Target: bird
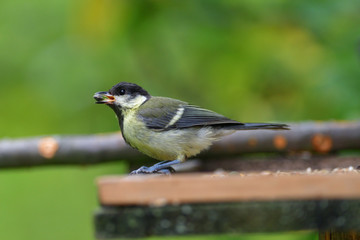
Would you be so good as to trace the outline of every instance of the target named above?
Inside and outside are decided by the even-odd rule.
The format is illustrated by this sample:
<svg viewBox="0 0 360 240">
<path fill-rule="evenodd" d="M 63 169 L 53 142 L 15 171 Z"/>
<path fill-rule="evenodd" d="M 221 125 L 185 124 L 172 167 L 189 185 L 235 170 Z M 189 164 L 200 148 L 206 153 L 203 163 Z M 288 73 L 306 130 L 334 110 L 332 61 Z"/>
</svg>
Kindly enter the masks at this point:
<svg viewBox="0 0 360 240">
<path fill-rule="evenodd" d="M 275 123 L 244 123 L 233 120 L 213 111 L 202 108 L 177 99 L 150 95 L 146 90 L 136 84 L 127 82 L 120 82 L 112 87 L 109 91 L 96 92 L 93 96 L 97 104 L 104 104 L 110 107 L 114 111 L 117 116 L 122 135 L 126 143 L 144 154 L 162 162 L 149 167 L 143 166 L 133 171 L 129 174 L 149 174 L 153 173 L 164 174 L 170 174 L 174 172 L 173 165 L 181 163 L 207 149 L 211 146 L 213 142 L 224 136 L 231 134 L 239 130 L 271 129 L 274 130 L 285 130 L 289 129 L 288 125 Z"/>
</svg>

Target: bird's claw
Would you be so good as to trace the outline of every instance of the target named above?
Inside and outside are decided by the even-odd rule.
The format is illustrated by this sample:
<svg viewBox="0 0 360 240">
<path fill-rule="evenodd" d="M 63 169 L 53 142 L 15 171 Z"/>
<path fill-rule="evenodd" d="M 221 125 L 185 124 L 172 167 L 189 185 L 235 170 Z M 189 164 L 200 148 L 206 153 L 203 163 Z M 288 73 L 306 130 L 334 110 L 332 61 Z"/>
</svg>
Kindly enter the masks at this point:
<svg viewBox="0 0 360 240">
<path fill-rule="evenodd" d="M 180 163 L 180 160 L 175 160 L 171 161 L 163 161 L 156 164 L 150 167 L 143 166 L 138 169 L 131 172 L 130 175 L 143 174 L 161 174 L 170 175 L 170 174 L 175 172 L 174 168 L 171 167 L 171 165 Z"/>
<path fill-rule="evenodd" d="M 171 175 L 171 174 L 176 172 L 174 168 L 170 167 L 168 167 L 166 168 L 160 169 L 156 172 L 154 173 L 160 174 Z"/>
<path fill-rule="evenodd" d="M 147 174 L 161 174 L 170 175 L 170 174 L 175 172 L 174 168 L 170 167 L 169 167 L 158 169 L 155 168 L 156 165 L 154 165 L 155 166 L 150 167 L 143 166 L 138 169 L 134 170 L 131 173 L 130 171 L 130 175 Z"/>
</svg>

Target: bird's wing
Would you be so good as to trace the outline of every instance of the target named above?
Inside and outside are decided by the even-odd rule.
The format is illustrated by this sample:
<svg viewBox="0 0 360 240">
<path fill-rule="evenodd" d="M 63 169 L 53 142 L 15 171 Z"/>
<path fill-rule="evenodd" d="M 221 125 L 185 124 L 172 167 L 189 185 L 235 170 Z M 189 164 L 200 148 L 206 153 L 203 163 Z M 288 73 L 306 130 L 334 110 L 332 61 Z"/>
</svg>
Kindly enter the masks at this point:
<svg viewBox="0 0 360 240">
<path fill-rule="evenodd" d="M 219 114 L 209 110 L 203 109 L 199 107 L 191 105 L 181 101 L 169 98 L 153 97 L 141 106 L 138 112 L 138 117 L 142 118 L 148 128 L 161 130 L 178 129 L 199 126 L 228 125 L 242 125 L 244 124 L 227 118 Z"/>
<path fill-rule="evenodd" d="M 203 126 L 222 125 L 235 124 L 237 125 L 242 123 L 230 119 L 222 115 L 212 111 L 195 106 L 191 105 L 188 105 L 184 107 L 184 111 L 181 117 L 174 125 L 175 128 L 184 128 L 198 126 Z"/>
</svg>

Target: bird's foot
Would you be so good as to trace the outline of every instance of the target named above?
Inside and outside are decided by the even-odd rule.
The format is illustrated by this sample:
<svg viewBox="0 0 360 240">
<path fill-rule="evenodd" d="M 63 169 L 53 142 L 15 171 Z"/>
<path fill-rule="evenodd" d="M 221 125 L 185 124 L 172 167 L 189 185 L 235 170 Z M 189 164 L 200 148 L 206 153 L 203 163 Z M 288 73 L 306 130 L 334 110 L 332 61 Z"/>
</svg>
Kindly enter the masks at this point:
<svg viewBox="0 0 360 240">
<path fill-rule="evenodd" d="M 156 170 L 153 169 L 153 167 L 149 167 L 143 166 L 138 169 L 131 171 L 130 175 L 147 174 L 161 174 L 170 175 L 170 174 L 175 172 L 174 168 L 170 167 L 165 168 Z"/>
<path fill-rule="evenodd" d="M 130 175 L 145 174 L 161 174 L 170 175 L 170 174 L 175 172 L 174 168 L 171 167 L 171 165 L 179 163 L 181 161 L 175 160 L 173 161 L 163 161 L 156 164 L 150 167 L 143 166 L 136 170 L 133 170 L 130 174 Z"/>
</svg>

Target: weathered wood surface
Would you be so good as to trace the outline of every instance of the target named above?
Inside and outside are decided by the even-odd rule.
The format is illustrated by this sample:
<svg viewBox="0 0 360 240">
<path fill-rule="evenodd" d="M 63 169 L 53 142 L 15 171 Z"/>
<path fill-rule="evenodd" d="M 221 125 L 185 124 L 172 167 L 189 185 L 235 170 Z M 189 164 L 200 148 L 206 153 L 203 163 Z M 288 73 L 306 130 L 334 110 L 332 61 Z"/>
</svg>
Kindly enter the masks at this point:
<svg viewBox="0 0 360 240">
<path fill-rule="evenodd" d="M 271 232 L 305 230 L 316 230 L 321 232 L 321 237 L 329 237 L 330 229 L 332 238 L 319 238 L 323 240 L 348 239 L 349 233 L 355 233 L 360 232 L 360 172 L 351 168 L 331 171 L 263 172 L 240 174 L 242 173 L 186 174 L 180 174 L 169 176 L 116 176 L 102 177 L 98 179 L 99 200 L 102 207 L 95 213 L 95 224 L 97 239 L 144 237 L 149 236 L 156 236 L 233 233 L 252 232 Z M 343 238 L 334 238 L 341 233 Z"/>
<path fill-rule="evenodd" d="M 38 137 L 21 139 L 4 139 L 0 141 L 0 167 L 20 167 L 57 164 L 89 164 L 120 160 L 134 161 L 143 158 L 145 156 L 126 145 L 119 132 L 117 133 L 76 136 L 65 136 L 59 135 Z M 301 151 L 311 151 L 321 153 L 327 153 L 335 151 L 351 149 L 360 149 L 360 122 L 307 122 L 296 124 L 289 124 L 292 130 L 286 131 L 272 131 L 268 130 L 240 131 L 221 140 L 215 143 L 213 147 L 199 157 L 204 158 L 217 156 L 222 157 L 246 153 L 273 152 L 283 153 Z"/>
<path fill-rule="evenodd" d="M 243 172 L 254 171 L 290 171 L 311 169 L 311 171 L 316 170 L 328 170 L 353 167 L 354 168 L 360 169 L 360 156 L 352 155 L 354 156 L 339 156 L 334 154 L 318 155 L 313 155 L 307 152 L 296 155 L 264 156 L 244 156 L 237 158 L 224 158 L 220 160 L 215 159 L 197 160 L 193 164 L 189 164 L 188 168 L 192 168 L 201 171 L 209 172 L 219 169 L 226 171 L 239 171 Z M 179 169 L 187 167 L 186 165 L 184 166 L 178 165 Z M 191 163 L 191 160 L 187 162 Z"/>
<path fill-rule="evenodd" d="M 359 240 L 360 238 L 360 232 L 352 231 L 347 231 L 329 230 L 331 231 L 321 232 L 319 234 L 319 240 Z"/>
<path fill-rule="evenodd" d="M 155 236 L 184 235 L 232 233 L 255 232 L 274 232 L 304 230 L 317 230 L 323 232 L 330 229 L 343 232 L 354 231 L 360 232 L 360 200 L 324 200 L 311 200 L 263 201 L 259 201 L 228 203 L 187 204 L 177 205 L 167 205 L 159 207 L 155 206 L 129 206 L 103 207 L 95 213 L 95 223 L 96 235 L 98 239 L 124 238 Z M 329 238 L 332 240 L 338 239 L 344 240 L 348 238 Z"/>
<path fill-rule="evenodd" d="M 217 157 L 202 159 L 191 159 L 182 164 L 174 165 L 173 168 L 178 172 L 212 172 L 220 170 L 227 171 L 249 172 L 250 171 L 290 171 L 311 169 L 311 171 L 318 170 L 334 170 L 342 168 L 351 168 L 360 169 L 360 155 L 355 153 L 351 155 L 346 155 L 344 156 L 336 154 L 313 154 L 309 152 L 305 152 L 297 154 L 288 154 L 264 156 L 250 155 L 223 157 L 224 158 Z M 137 169 L 142 166 L 150 166 L 157 161 L 145 160 L 133 161 L 129 163 L 131 170 Z"/>
<path fill-rule="evenodd" d="M 248 174 L 247 175 L 239 174 L 180 174 L 169 176 L 160 176 L 156 175 L 142 176 L 116 176 L 102 177 L 98 179 L 98 190 L 100 203 L 104 205 L 154 205 L 196 203 L 227 202 L 232 202 L 260 200 L 266 201 L 273 200 L 293 200 L 340 199 L 360 199 L 360 175 L 358 170 L 350 169 L 345 172 L 340 171 L 336 172 L 322 171 L 317 172 L 283 173 L 274 173 L 268 172 Z"/>
</svg>

